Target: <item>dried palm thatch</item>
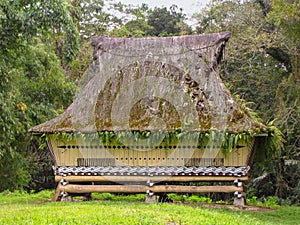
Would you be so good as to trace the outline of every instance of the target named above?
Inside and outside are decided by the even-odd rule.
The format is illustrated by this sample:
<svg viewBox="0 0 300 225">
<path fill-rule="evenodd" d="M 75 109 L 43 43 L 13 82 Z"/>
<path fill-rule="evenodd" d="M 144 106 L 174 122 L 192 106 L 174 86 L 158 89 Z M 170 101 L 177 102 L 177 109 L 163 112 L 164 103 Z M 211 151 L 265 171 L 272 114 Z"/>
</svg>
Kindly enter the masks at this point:
<svg viewBox="0 0 300 225">
<path fill-rule="evenodd" d="M 235 100 L 222 82 L 217 71 L 217 66 L 222 58 L 226 43 L 229 39 L 230 32 L 221 33 L 157 38 L 118 38 L 92 37 L 92 44 L 94 51 L 94 61 L 83 80 L 83 89 L 73 102 L 62 115 L 32 128 L 30 132 L 39 133 L 72 132 L 86 132 L 135 130 L 139 131 L 164 130 L 168 131 L 181 129 L 205 132 L 212 129 L 225 130 L 230 133 L 245 132 L 264 129 L 264 125 L 249 116 Z"/>
</svg>

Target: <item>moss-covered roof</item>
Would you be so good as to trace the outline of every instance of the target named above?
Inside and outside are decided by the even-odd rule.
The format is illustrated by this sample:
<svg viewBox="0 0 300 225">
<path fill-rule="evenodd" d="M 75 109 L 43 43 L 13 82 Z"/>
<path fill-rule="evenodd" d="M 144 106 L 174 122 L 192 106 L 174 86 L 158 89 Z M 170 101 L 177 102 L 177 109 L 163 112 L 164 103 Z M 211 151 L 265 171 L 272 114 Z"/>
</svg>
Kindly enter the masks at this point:
<svg viewBox="0 0 300 225">
<path fill-rule="evenodd" d="M 234 99 L 219 77 L 216 67 L 222 58 L 225 45 L 230 36 L 230 31 L 221 33 L 157 38 L 118 38 L 92 37 L 92 44 L 94 51 L 94 61 L 86 75 L 82 80 L 83 88 L 81 92 L 63 114 L 42 124 L 33 127 L 30 131 L 36 133 L 75 132 L 92 132 L 108 130 L 172 130 L 180 128 L 187 130 L 198 130 L 204 132 L 213 128 L 219 130 L 226 130 L 233 133 L 252 130 L 263 129 L 264 125 L 251 118 Z"/>
</svg>

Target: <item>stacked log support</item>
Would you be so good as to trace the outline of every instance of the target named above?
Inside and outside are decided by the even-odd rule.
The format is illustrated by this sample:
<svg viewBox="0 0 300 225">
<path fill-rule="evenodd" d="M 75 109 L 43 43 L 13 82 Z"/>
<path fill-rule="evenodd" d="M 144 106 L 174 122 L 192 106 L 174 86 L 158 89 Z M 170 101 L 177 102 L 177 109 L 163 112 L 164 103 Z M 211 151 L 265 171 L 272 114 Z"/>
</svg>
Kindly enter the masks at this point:
<svg viewBox="0 0 300 225">
<path fill-rule="evenodd" d="M 157 197 L 153 191 L 149 189 L 147 189 L 146 192 L 146 197 L 145 202 L 148 203 L 153 203 L 157 202 Z M 155 182 L 151 181 L 151 179 L 148 179 L 146 183 L 146 186 L 151 187 L 155 186 L 154 185 L 154 183 Z"/>
<path fill-rule="evenodd" d="M 244 186 L 241 180 L 239 179 L 237 179 L 233 182 L 235 186 L 240 188 L 243 190 L 241 191 L 235 191 L 234 194 L 234 205 L 238 207 L 242 207 L 246 206 L 246 195 L 244 190 Z"/>
<path fill-rule="evenodd" d="M 250 179 L 246 176 L 237 178 L 236 177 L 220 176 L 177 176 L 167 177 L 153 176 L 149 177 L 145 176 L 112 176 L 108 177 L 102 176 L 55 176 L 55 179 L 58 183 L 56 191 L 53 197 L 53 201 L 61 200 L 64 201 L 72 201 L 72 195 L 80 195 L 84 196 L 88 193 L 98 192 L 121 193 L 146 193 L 146 202 L 156 202 L 157 198 L 157 194 L 176 193 L 206 193 L 210 192 L 229 193 L 234 193 L 234 205 L 239 206 L 245 206 L 246 204 L 243 181 L 247 181 Z M 160 180 L 171 182 L 203 182 L 208 181 L 233 182 L 233 185 L 209 186 L 189 186 L 160 184 Z M 100 184 L 107 181 L 116 183 L 110 184 Z M 92 184 L 84 184 L 88 182 L 93 182 Z M 118 182 L 125 182 L 122 184 L 118 184 Z M 97 182 L 96 186 L 94 182 Z"/>
</svg>

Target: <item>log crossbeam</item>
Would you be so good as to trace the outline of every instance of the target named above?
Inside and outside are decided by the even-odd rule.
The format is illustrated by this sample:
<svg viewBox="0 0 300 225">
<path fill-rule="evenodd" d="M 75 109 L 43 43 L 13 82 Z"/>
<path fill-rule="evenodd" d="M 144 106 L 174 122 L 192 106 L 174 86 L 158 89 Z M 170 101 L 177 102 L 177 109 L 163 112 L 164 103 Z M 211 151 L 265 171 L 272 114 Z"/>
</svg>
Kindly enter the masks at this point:
<svg viewBox="0 0 300 225">
<path fill-rule="evenodd" d="M 55 182 L 59 182 L 63 179 L 67 180 L 69 182 L 146 182 L 150 179 L 154 182 L 158 182 L 162 181 L 167 182 L 219 182 L 217 181 L 224 182 L 232 182 L 237 179 L 236 177 L 232 176 L 150 176 L 152 177 L 146 176 L 71 176 L 62 176 L 58 175 L 56 176 L 55 177 Z M 249 177 L 248 176 L 245 176 L 237 178 L 241 181 L 249 181 Z"/>
<path fill-rule="evenodd" d="M 145 193 L 149 191 L 156 193 L 194 193 L 209 192 L 213 192 L 232 193 L 237 191 L 239 192 L 243 191 L 243 187 L 229 186 L 193 186 L 171 185 L 158 185 L 150 187 L 143 185 L 88 185 L 70 184 L 66 184 L 68 185 L 58 187 L 59 191 L 63 192 L 74 193 L 82 193 L 99 192 L 122 193 Z"/>
</svg>

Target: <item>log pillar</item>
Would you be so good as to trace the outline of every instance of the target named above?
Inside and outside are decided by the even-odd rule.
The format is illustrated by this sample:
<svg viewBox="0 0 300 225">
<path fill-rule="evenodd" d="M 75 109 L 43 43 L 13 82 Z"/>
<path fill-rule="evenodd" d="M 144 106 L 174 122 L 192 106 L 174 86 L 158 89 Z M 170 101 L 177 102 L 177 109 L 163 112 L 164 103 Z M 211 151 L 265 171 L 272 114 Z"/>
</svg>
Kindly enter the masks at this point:
<svg viewBox="0 0 300 225">
<path fill-rule="evenodd" d="M 56 202 L 54 201 L 59 201 L 61 193 L 61 188 L 62 188 L 60 183 L 58 183 L 57 187 L 54 194 L 52 198 L 52 201 Z"/>
<path fill-rule="evenodd" d="M 234 206 L 241 207 L 245 207 L 246 205 L 246 199 L 245 192 L 235 192 L 234 197 Z"/>
<path fill-rule="evenodd" d="M 66 192 L 62 192 L 61 195 L 61 202 L 72 202 L 73 201 L 73 197 Z"/>
<path fill-rule="evenodd" d="M 236 187 L 241 187 L 242 189 L 242 191 L 235 191 L 234 194 L 234 206 L 241 207 L 245 207 L 246 205 L 246 195 L 244 191 L 244 186 L 242 182 L 238 179 L 237 179 L 233 182 Z"/>
<path fill-rule="evenodd" d="M 146 197 L 145 202 L 148 203 L 156 203 L 157 201 L 157 197 L 154 193 L 154 192 L 148 189 L 146 192 Z M 154 186 L 154 182 L 152 182 L 149 178 L 146 183 L 146 187 L 147 186 L 150 188 Z"/>
<path fill-rule="evenodd" d="M 61 202 L 72 202 L 73 201 L 73 197 L 69 195 L 65 196 L 67 197 L 62 196 L 61 198 Z"/>
<path fill-rule="evenodd" d="M 147 190 L 146 195 L 147 193 L 145 201 L 147 203 L 156 203 L 157 201 L 157 196 L 154 194 L 155 193 L 149 190 Z"/>
</svg>

